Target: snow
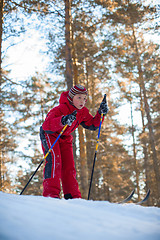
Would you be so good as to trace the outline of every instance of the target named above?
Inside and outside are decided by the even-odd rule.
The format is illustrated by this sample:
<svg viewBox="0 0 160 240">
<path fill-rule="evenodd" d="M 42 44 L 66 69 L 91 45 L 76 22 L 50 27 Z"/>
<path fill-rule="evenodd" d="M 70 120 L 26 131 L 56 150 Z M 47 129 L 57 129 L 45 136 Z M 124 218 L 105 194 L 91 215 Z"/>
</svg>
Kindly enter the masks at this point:
<svg viewBox="0 0 160 240">
<path fill-rule="evenodd" d="M 0 240 L 81 240 L 136 240 L 160 240 L 160 208 L 154 207 L 145 207 L 132 204 L 120 204 L 110 203 L 106 201 L 96 201 L 80 199 L 74 199 L 70 200 L 46 198 L 39 196 L 30 196 L 10 194 L 0 192 Z"/>
</svg>

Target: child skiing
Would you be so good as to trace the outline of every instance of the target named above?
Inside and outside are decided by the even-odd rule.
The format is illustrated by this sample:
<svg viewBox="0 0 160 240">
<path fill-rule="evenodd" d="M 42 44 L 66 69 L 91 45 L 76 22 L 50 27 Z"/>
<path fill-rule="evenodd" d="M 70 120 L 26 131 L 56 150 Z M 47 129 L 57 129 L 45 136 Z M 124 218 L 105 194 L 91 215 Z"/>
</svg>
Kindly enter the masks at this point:
<svg viewBox="0 0 160 240">
<path fill-rule="evenodd" d="M 46 154 L 56 139 L 63 128 L 66 124 L 68 125 L 66 129 L 59 139 L 58 141 L 47 157 L 44 169 L 43 190 L 43 196 L 45 197 L 60 198 L 59 194 L 61 190 L 61 181 L 65 200 L 66 199 L 81 198 L 81 195 L 76 177 L 76 173 L 73 155 L 72 144 L 72 140 L 73 138 L 71 134 L 80 124 L 85 128 L 90 130 L 94 130 L 98 129 L 100 121 L 101 113 L 105 115 L 107 114 L 108 110 L 107 104 L 103 100 L 94 118 L 90 113 L 88 109 L 84 106 L 87 100 L 87 92 L 86 88 L 80 85 L 76 85 L 70 89 L 70 91 L 63 92 L 60 97 L 59 105 L 50 110 L 46 117 L 46 118 L 40 129 L 40 136 L 42 144 L 42 148 L 44 155 Z"/>
</svg>

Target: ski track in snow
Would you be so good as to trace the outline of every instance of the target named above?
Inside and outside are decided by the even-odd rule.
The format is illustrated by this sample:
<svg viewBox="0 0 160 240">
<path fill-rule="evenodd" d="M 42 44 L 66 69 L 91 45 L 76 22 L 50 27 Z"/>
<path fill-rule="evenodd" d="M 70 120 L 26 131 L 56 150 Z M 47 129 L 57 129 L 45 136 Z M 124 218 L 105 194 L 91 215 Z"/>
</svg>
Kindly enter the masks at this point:
<svg viewBox="0 0 160 240">
<path fill-rule="evenodd" d="M 78 240 L 154 240 L 160 240 L 160 208 L 154 207 L 148 207 L 138 206 L 134 204 L 118 204 L 101 201 L 89 201 L 81 199 L 74 199 L 70 200 L 46 198 L 39 196 L 31 196 L 8 194 L 0 192 L 0 240 Z"/>
</svg>

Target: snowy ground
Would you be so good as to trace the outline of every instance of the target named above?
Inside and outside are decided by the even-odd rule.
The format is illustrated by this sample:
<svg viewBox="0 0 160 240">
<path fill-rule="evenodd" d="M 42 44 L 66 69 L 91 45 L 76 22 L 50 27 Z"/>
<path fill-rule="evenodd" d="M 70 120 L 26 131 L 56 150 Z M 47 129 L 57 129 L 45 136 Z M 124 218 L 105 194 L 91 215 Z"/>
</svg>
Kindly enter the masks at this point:
<svg viewBox="0 0 160 240">
<path fill-rule="evenodd" d="M 45 198 L 40 196 L 20 196 L 12 194 L 8 194 L 0 192 L 0 240 L 134 240 L 160 240 L 160 208 L 152 207 L 145 207 L 129 204 L 122 205 L 101 201 L 91 201 L 77 199 L 71 200 Z"/>
</svg>

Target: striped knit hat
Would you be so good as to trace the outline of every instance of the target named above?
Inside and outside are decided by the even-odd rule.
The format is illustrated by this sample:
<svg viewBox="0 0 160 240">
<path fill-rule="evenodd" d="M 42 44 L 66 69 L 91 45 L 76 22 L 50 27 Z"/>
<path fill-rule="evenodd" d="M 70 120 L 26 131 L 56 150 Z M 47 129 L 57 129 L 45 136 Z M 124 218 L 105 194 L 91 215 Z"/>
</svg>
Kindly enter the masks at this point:
<svg viewBox="0 0 160 240">
<path fill-rule="evenodd" d="M 69 102 L 73 103 L 73 97 L 77 94 L 86 94 L 87 96 L 88 92 L 87 94 L 87 89 L 81 85 L 76 85 L 72 87 L 69 92 L 67 98 L 69 101 Z"/>
</svg>

